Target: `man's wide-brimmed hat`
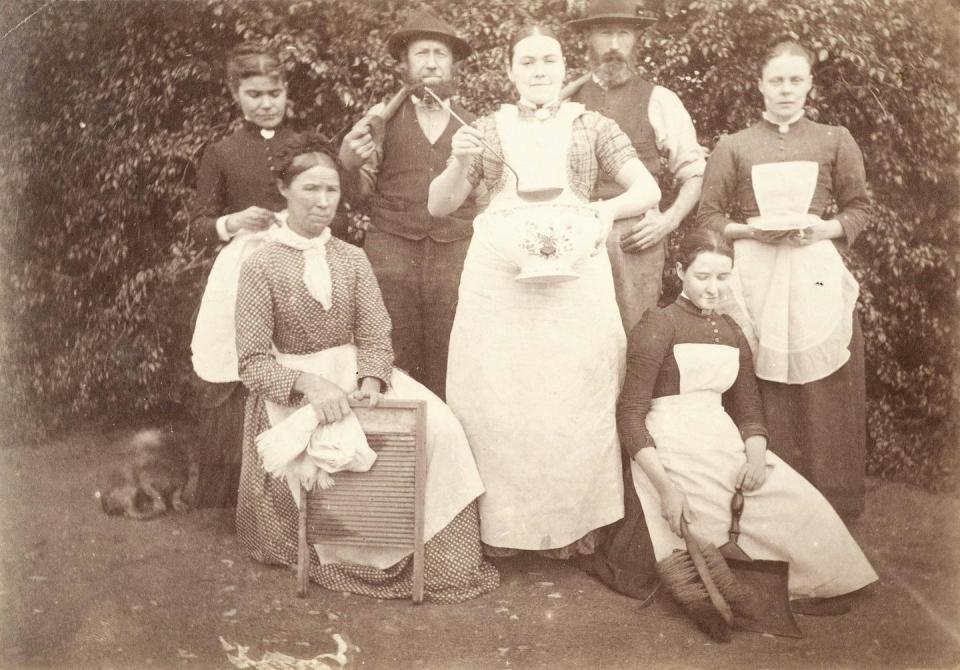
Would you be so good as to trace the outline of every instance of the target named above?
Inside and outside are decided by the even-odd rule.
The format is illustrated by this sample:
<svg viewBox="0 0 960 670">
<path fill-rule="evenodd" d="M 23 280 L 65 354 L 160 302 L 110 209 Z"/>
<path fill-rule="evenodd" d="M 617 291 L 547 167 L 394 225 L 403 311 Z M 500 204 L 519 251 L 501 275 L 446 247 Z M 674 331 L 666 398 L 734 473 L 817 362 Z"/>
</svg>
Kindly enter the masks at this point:
<svg viewBox="0 0 960 670">
<path fill-rule="evenodd" d="M 388 54 L 400 61 L 405 60 L 406 50 L 411 42 L 418 39 L 435 39 L 449 44 L 453 52 L 454 59 L 458 61 L 468 57 L 472 53 L 472 49 L 466 41 L 457 36 L 453 28 L 448 24 L 430 11 L 424 10 L 417 10 L 409 14 L 405 24 L 388 38 L 387 43 Z"/>
<path fill-rule="evenodd" d="M 569 21 L 566 25 L 578 29 L 587 29 L 599 25 L 613 23 L 620 23 L 643 27 L 653 24 L 659 19 L 658 13 L 650 8 L 650 3 L 640 0 L 591 0 L 588 5 L 584 14 L 581 18 Z"/>
</svg>

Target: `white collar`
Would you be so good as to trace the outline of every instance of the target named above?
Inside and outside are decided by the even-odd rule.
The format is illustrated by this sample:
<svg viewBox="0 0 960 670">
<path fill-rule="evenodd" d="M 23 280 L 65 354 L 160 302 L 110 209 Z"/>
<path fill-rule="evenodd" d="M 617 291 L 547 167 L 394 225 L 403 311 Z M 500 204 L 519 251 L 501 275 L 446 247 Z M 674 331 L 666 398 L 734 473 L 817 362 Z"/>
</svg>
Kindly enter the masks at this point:
<svg viewBox="0 0 960 670">
<path fill-rule="evenodd" d="M 785 122 L 783 122 L 773 119 L 766 110 L 762 114 L 762 118 L 766 121 L 776 126 L 781 134 L 786 134 L 789 132 L 790 126 L 794 124 L 805 115 L 805 110 L 801 108 L 795 115 Z"/>
</svg>

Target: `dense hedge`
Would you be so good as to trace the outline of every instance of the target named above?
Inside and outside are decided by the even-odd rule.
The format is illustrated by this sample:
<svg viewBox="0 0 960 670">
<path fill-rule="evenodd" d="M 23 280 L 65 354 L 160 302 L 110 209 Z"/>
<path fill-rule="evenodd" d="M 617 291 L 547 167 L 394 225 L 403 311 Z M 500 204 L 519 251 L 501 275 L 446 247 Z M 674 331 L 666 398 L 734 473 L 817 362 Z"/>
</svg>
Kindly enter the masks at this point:
<svg viewBox="0 0 960 670">
<path fill-rule="evenodd" d="M 0 413 L 8 437 L 20 442 L 92 417 L 115 416 L 182 403 L 187 364 L 187 323 L 211 257 L 187 232 L 185 211 L 194 185 L 196 162 L 204 144 L 227 133 L 237 118 L 222 78 L 222 55 L 242 38 L 268 38 L 287 59 L 297 122 L 334 136 L 367 107 L 397 89 L 397 76 L 382 43 L 409 6 L 396 0 L 207 1 L 43 3 L 5 3 L 0 11 L 0 55 L 6 75 L 0 83 L 0 194 L 2 269 L 2 383 L 8 394 Z M 775 34 L 793 33 L 819 53 L 811 110 L 821 121 L 846 125 L 863 148 L 877 205 L 874 223 L 852 252 L 851 263 L 860 282 L 867 347 L 871 471 L 929 484 L 944 484 L 954 453 L 958 391 L 954 375 L 957 297 L 957 66 L 956 13 L 946 2 L 908 0 L 666 1 L 667 19 L 643 34 L 641 45 L 648 73 L 680 94 L 694 118 L 704 146 L 712 147 L 721 133 L 739 130 L 757 117 L 761 102 L 755 87 L 758 54 Z M 504 45 L 515 26 L 531 18 L 560 26 L 581 3 L 543 0 L 479 0 L 435 5 L 470 40 L 478 53 L 460 68 L 461 96 L 469 107 L 483 113 L 511 95 L 504 71 Z M 562 30 L 571 71 L 583 70 L 583 46 L 576 35 Z"/>
</svg>

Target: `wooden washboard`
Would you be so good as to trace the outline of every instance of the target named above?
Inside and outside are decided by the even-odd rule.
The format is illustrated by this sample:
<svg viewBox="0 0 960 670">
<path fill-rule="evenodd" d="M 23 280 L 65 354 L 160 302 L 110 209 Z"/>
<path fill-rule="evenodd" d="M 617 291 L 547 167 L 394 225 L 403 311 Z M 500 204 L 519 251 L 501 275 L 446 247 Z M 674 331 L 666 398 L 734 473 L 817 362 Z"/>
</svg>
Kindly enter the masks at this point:
<svg viewBox="0 0 960 670">
<path fill-rule="evenodd" d="M 334 474 L 335 486 L 329 489 L 301 490 L 298 539 L 297 594 L 303 598 L 307 591 L 311 547 L 313 543 L 384 546 L 408 548 L 413 552 L 412 598 L 415 603 L 422 603 L 424 588 L 424 506 L 426 479 L 425 439 L 426 405 L 424 401 L 381 400 L 376 408 L 370 409 L 364 401 L 351 401 L 351 405 L 363 428 L 370 446 L 379 456 L 368 472 L 342 472 Z"/>
</svg>

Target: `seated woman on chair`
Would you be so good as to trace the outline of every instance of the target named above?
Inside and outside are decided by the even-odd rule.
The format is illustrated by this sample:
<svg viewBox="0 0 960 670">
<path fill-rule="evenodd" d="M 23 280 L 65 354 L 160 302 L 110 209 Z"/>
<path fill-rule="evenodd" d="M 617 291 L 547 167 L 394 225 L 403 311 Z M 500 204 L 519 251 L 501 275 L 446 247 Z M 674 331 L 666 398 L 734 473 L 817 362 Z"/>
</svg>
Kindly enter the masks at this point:
<svg viewBox="0 0 960 670">
<path fill-rule="evenodd" d="M 426 400 L 428 407 L 425 536 L 425 598 L 440 602 L 459 602 L 492 590 L 499 584 L 496 570 L 482 559 L 475 499 L 484 491 L 464 433 L 448 408 L 423 385 L 393 367 L 389 318 L 364 251 L 329 236 L 340 197 L 340 179 L 336 162 L 318 142 L 307 139 L 288 147 L 280 166 L 278 186 L 288 205 L 279 216 L 282 225 L 272 229 L 267 242 L 244 262 L 240 275 L 236 306 L 236 332 L 240 377 L 251 393 L 246 406 L 237 524 L 239 542 L 254 559 L 265 563 L 296 565 L 298 509 L 289 483 L 266 472 L 255 438 L 272 426 L 270 417 L 310 403 L 321 426 L 336 423 L 350 413 L 348 397 L 376 402 L 379 397 Z M 325 588 L 383 598 L 401 598 L 411 596 L 411 555 L 404 550 L 372 547 L 335 547 L 318 544 L 311 553 L 310 577 Z"/>
</svg>

